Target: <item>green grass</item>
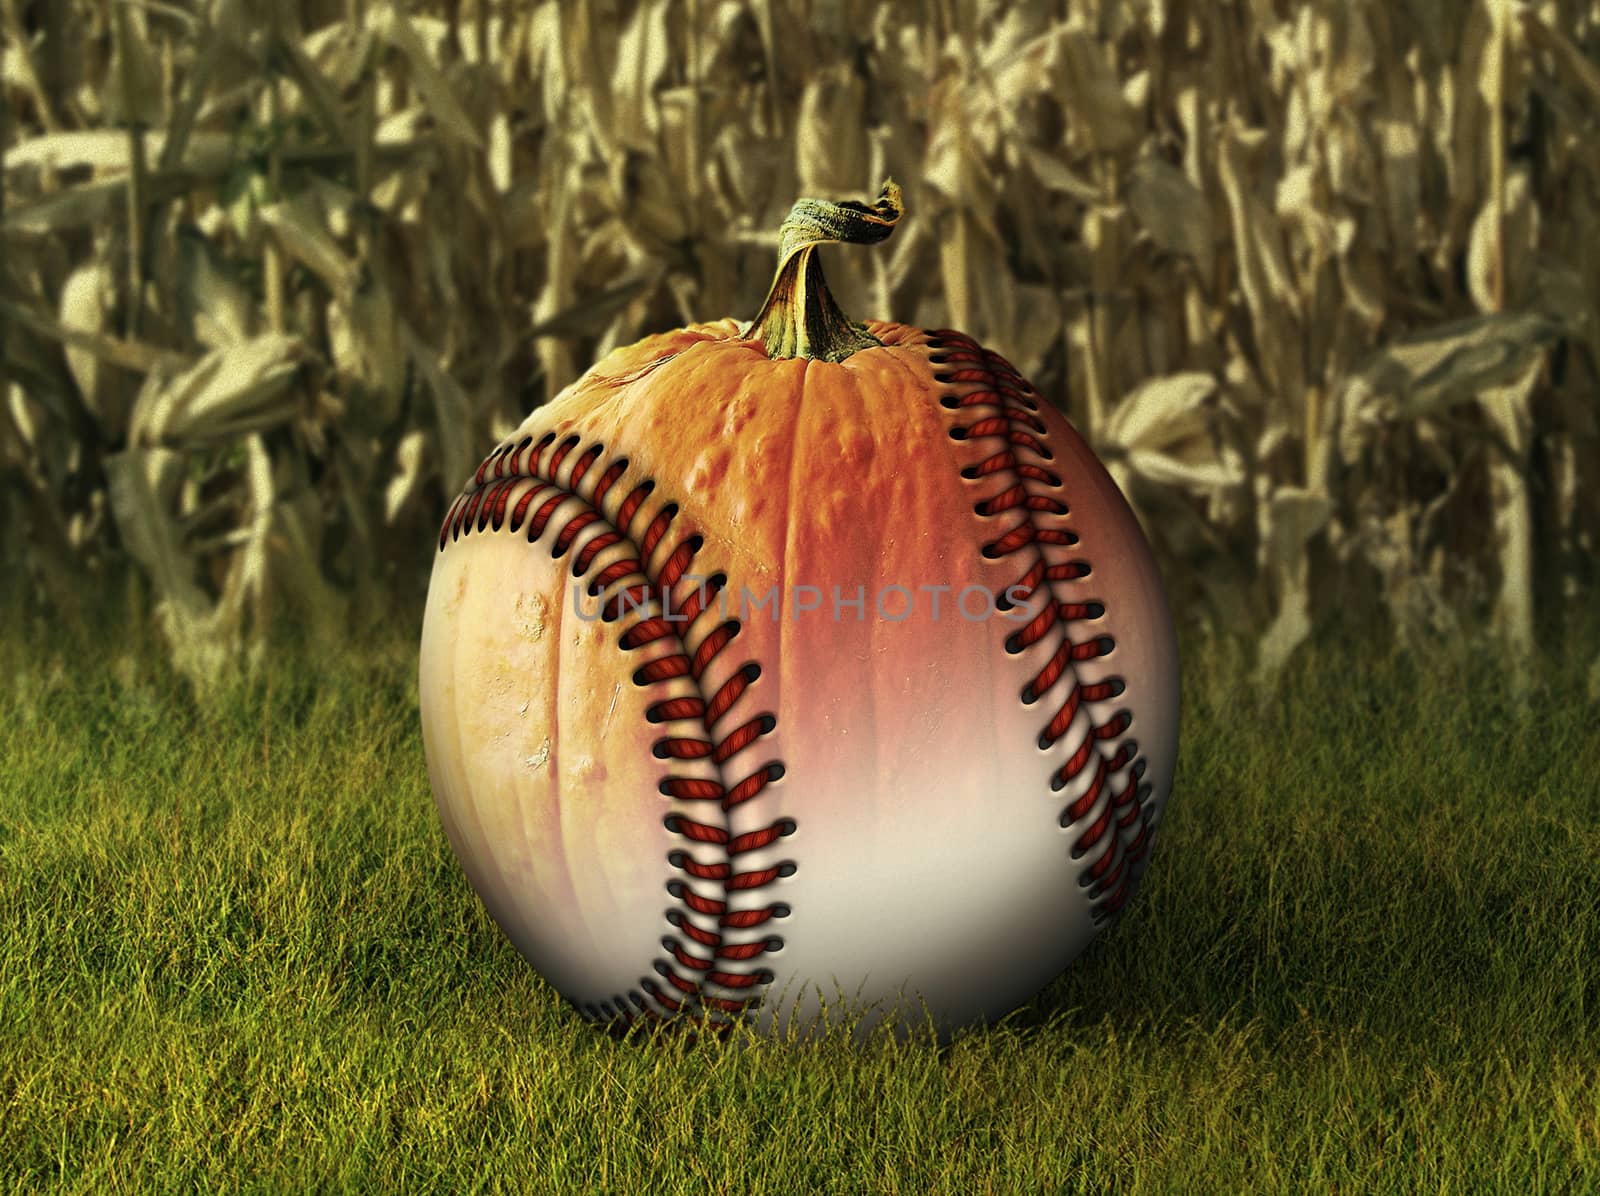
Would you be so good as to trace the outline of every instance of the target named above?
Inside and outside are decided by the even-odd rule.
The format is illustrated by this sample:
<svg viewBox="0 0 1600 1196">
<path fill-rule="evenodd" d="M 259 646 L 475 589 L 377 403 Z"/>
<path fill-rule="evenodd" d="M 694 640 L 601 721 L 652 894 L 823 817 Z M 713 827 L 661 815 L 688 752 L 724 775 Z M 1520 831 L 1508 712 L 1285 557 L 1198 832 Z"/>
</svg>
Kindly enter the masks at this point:
<svg viewBox="0 0 1600 1196">
<path fill-rule="evenodd" d="M 694 1045 L 615 1042 L 578 1022 L 497 932 L 456 867 L 431 805 L 417 723 L 412 629 L 317 665 L 286 648 L 269 675 L 197 706 L 137 629 L 115 626 L 86 649 L 34 621 L 10 619 L 0 658 L 0 1191 L 809 1192 L 1578 1192 L 1600 1187 L 1600 708 L 1584 696 L 1585 652 L 1548 666 L 1531 695 L 1516 698 L 1485 656 L 1417 665 L 1324 643 L 1272 698 L 1257 696 L 1224 654 L 1188 651 L 1179 778 L 1148 879 L 1129 912 L 1058 982 L 1005 1026 L 964 1034 L 943 1051 L 927 1043 Z"/>
</svg>

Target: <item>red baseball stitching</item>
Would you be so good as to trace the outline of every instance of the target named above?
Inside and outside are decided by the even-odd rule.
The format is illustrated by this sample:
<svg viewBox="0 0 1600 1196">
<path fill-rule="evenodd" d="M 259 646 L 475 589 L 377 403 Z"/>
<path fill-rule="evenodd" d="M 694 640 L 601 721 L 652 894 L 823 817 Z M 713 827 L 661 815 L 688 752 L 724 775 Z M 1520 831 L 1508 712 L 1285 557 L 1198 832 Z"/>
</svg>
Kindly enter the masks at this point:
<svg viewBox="0 0 1600 1196">
<path fill-rule="evenodd" d="M 1090 576 L 1092 566 L 1085 560 L 1049 565 L 1037 544 L 1075 545 L 1079 538 L 1070 530 L 1052 524 L 1051 517 L 1069 515 L 1062 477 L 1029 457 L 1047 462 L 1054 459 L 1031 387 L 1007 361 L 956 330 L 928 330 L 931 363 L 950 368 L 934 374 L 938 382 L 974 384 L 974 389 L 942 395 L 940 405 L 949 410 L 982 415 L 969 424 L 953 424 L 948 433 L 957 442 L 983 437 L 1003 438 L 999 449 L 960 471 L 968 480 L 993 479 L 1004 487 L 974 505 L 975 514 L 986 517 L 1019 510 L 1023 517 L 981 548 L 988 560 L 1026 551 L 1032 558 L 1022 576 L 1004 594 L 1024 593 L 1024 601 L 1047 583 Z M 1095 921 L 1107 920 L 1125 905 L 1145 867 L 1152 836 L 1151 785 L 1139 783 L 1147 768 L 1135 739 L 1122 738 L 1110 759 L 1095 750 L 1095 743 L 1121 738 L 1133 723 L 1132 713 L 1123 708 L 1102 724 L 1089 717 L 1089 732 L 1066 762 L 1051 777 L 1052 791 L 1064 789 L 1094 758 L 1096 771 L 1087 790 L 1060 813 L 1060 826 L 1072 827 L 1091 812 L 1110 778 L 1129 763 L 1127 784 L 1111 798 L 1098 818 L 1077 836 L 1070 853 L 1075 860 L 1105 843 L 1080 880 L 1094 906 Z M 1007 653 L 1017 654 L 1051 633 L 1060 641 L 1050 658 L 1021 692 L 1021 701 L 1031 705 L 1080 661 L 1108 654 L 1116 645 L 1108 634 L 1074 642 L 1069 635 L 1069 624 L 1101 618 L 1106 611 L 1103 602 L 1051 602 L 1006 641 Z M 1113 676 L 1094 684 L 1082 684 L 1074 674 L 1066 699 L 1040 733 L 1039 746 L 1046 749 L 1067 732 L 1083 703 L 1118 697 L 1127 690 L 1124 678 Z M 1124 844 L 1122 832 L 1138 823 L 1140 831 L 1131 843 Z"/>
<path fill-rule="evenodd" d="M 734 872 L 736 859 L 795 832 L 795 820 L 785 817 L 758 831 L 732 837 L 725 814 L 783 776 L 783 764 L 775 760 L 730 785 L 722 766 L 743 748 L 776 730 L 776 716 L 763 713 L 718 736 L 714 731 L 761 673 L 758 663 L 747 662 L 710 695 L 701 684 L 707 668 L 740 632 L 737 618 L 718 623 L 691 652 L 686 640 L 727 580 L 721 572 L 693 587 L 680 601 L 676 591 L 704 542 L 699 534 L 687 536 L 652 570 L 651 559 L 679 510 L 676 502 L 661 505 L 636 539 L 631 531 L 655 485 L 650 479 L 637 484 L 619 503 L 611 520 L 603 506 L 628 466 L 623 457 L 600 468 L 589 497 L 578 491 L 605 452 L 594 443 L 575 459 L 568 483 L 556 481 L 561 465 L 581 441 L 573 434 L 558 442 L 552 431 L 535 444 L 531 436 L 500 445 L 485 459 L 447 514 L 440 532 L 439 551 L 462 535 L 508 526 L 513 534 L 528 520 L 527 541 L 538 541 L 561 505 L 576 502 L 579 508 L 559 523 L 550 545 L 553 558 L 563 556 L 587 527 L 601 527 L 572 557 L 571 574 L 580 578 L 603 549 L 626 541 L 636 552 L 601 569 L 587 587 L 591 597 L 626 582 L 601 605 L 601 618 L 610 623 L 628 609 L 641 616 L 617 638 L 624 652 L 667 639 L 678 650 L 635 669 L 633 683 L 641 688 L 682 676 L 694 684 L 696 695 L 655 701 L 645 712 L 648 722 L 697 719 L 703 735 L 663 737 L 652 749 L 658 759 L 706 759 L 717 771 L 718 779 L 667 776 L 660 782 L 660 793 L 723 814 L 722 824 L 674 813 L 663 819 L 668 830 L 689 840 L 723 847 L 723 860 L 703 864 L 682 850 L 669 853 L 668 863 L 694 880 L 720 887 L 720 896 L 711 896 L 676 878 L 667 889 L 688 911 L 716 921 L 719 931 L 708 931 L 672 908 L 665 920 L 700 952 L 670 934 L 661 940 L 669 958 L 655 960 L 654 969 L 679 995 L 643 977 L 639 987 L 668 1012 L 705 1011 L 714 1030 L 725 1031 L 760 1001 L 759 993 L 736 999 L 707 994 L 707 982 L 740 992 L 771 983 L 773 972 L 755 965 L 761 956 L 784 945 L 778 935 L 744 944 L 724 944 L 721 929 L 753 927 L 790 912 L 781 902 L 756 910 L 728 911 L 728 894 L 766 886 L 798 870 L 793 861 L 754 871 Z M 638 1019 L 665 1020 L 637 991 L 578 1006 L 586 1017 L 626 1028 Z"/>
</svg>

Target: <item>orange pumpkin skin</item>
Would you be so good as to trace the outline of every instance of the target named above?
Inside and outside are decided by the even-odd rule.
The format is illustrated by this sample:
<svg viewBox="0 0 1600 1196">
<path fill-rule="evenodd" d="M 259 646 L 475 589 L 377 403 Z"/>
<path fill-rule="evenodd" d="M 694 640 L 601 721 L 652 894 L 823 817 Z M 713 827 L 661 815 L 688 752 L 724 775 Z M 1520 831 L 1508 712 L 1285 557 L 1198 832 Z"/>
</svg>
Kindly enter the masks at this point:
<svg viewBox="0 0 1600 1196">
<path fill-rule="evenodd" d="M 485 462 L 447 515 L 428 595 L 420 661 L 421 712 L 430 780 L 450 841 L 486 907 L 522 953 L 588 1019 L 612 1024 L 691 1013 L 772 1033 L 867 1009 L 857 1029 L 929 1014 L 940 1035 L 1011 1012 L 1061 972 L 1136 889 L 1172 782 L 1178 725 L 1178 658 L 1168 605 L 1147 541 L 1117 486 L 1072 427 L 1000 358 L 957 334 L 865 321 L 882 344 L 837 362 L 770 357 L 730 319 L 655 336 L 615 352 L 526 420 Z M 613 622 L 577 583 L 670 596 L 668 620 L 660 603 L 627 606 Z M 954 607 L 966 586 L 1001 595 L 1017 585 L 1018 608 L 973 619 Z M 739 605 L 778 588 L 770 606 Z"/>
</svg>

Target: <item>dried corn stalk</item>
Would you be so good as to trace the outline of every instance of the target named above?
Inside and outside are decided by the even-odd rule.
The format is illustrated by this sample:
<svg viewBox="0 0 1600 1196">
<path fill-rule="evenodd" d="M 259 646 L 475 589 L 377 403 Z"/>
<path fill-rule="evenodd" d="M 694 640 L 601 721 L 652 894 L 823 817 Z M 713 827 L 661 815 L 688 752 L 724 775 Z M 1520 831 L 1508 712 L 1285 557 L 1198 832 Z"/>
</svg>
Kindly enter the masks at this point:
<svg viewBox="0 0 1600 1196">
<path fill-rule="evenodd" d="M 130 557 L 146 575 L 179 662 L 199 680 L 224 675 L 285 603 L 332 629 L 418 595 L 432 522 L 483 448 L 607 349 L 685 320 L 751 312 L 765 289 L 774 227 L 800 192 L 871 191 L 887 173 L 905 183 L 909 215 L 887 255 L 839 255 L 828 269 L 846 309 L 969 330 L 1011 358 L 1066 409 L 1103 453 L 1156 539 L 1180 616 L 1257 639 L 1263 676 L 1275 676 L 1318 622 L 1339 614 L 1382 623 L 1418 645 L 1486 618 L 1517 648 L 1582 612 L 1600 553 L 1600 434 L 1592 401 L 1600 352 L 1600 229 L 1588 180 L 1600 165 L 1600 9 L 1585 0 L 1429 0 L 1398 8 L 1371 0 L 1312 0 L 1296 5 L 814 4 L 612 0 L 602 5 L 348 2 L 110 6 L 62 0 L 41 32 L 6 5 L 4 231 L 0 527 L 8 557 L 54 595 Z"/>
</svg>

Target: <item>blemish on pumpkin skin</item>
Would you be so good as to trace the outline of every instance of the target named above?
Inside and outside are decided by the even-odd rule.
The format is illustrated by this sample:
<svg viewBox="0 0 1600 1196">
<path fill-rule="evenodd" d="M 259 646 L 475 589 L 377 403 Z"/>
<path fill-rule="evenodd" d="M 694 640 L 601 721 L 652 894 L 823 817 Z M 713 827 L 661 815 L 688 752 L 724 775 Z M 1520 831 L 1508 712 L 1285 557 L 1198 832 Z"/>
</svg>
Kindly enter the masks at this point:
<svg viewBox="0 0 1600 1196">
<path fill-rule="evenodd" d="M 530 643 L 539 641 L 543 636 L 547 626 L 549 611 L 547 602 L 542 595 L 534 593 L 526 593 L 518 596 L 514 605 L 513 618 L 516 631 L 520 638 Z"/>
<path fill-rule="evenodd" d="M 542 742 L 539 748 L 532 754 L 525 758 L 524 763 L 528 771 L 536 771 L 546 765 L 550 755 L 551 741 L 547 736 Z"/>
<path fill-rule="evenodd" d="M 754 417 L 758 403 L 757 397 L 747 392 L 741 392 L 731 399 L 724 408 L 723 434 L 731 441 L 739 435 Z"/>
<path fill-rule="evenodd" d="M 731 455 L 725 447 L 716 447 L 708 450 L 701 454 L 686 476 L 686 492 L 692 495 L 703 489 L 715 488 L 729 477 Z"/>
<path fill-rule="evenodd" d="M 445 607 L 446 612 L 453 615 L 457 613 L 464 599 L 470 571 L 463 569 L 456 572 L 453 584 L 446 598 Z"/>
<path fill-rule="evenodd" d="M 852 465 L 863 465 L 874 456 L 875 442 L 869 433 L 864 429 L 859 429 L 839 441 L 839 460 Z"/>
<path fill-rule="evenodd" d="M 503 700 L 510 697 L 513 685 L 512 670 L 509 662 L 501 662 L 499 666 L 489 675 L 484 688 L 485 696 L 493 700 Z"/>
<path fill-rule="evenodd" d="M 614 717 L 617 705 L 621 692 L 621 685 L 614 686 L 612 698 L 609 705 L 604 723 L 601 729 L 600 737 L 603 741 Z"/>
</svg>

